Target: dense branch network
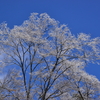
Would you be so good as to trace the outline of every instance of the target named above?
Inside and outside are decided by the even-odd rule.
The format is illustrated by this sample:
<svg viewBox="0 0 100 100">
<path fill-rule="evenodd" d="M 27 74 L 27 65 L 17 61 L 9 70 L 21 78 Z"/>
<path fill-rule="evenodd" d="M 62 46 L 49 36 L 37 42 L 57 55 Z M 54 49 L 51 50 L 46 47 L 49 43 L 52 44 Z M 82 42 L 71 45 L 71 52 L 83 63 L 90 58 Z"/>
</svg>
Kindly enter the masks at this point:
<svg viewBox="0 0 100 100">
<path fill-rule="evenodd" d="M 45 13 L 42 14 L 32 13 L 28 20 L 24 21 L 22 25 L 18 26 L 14 26 L 12 30 L 8 28 L 6 23 L 2 23 L 0 26 L 0 41 L 1 59 L 0 64 L 6 68 L 10 65 L 10 70 L 7 75 L 6 74 L 0 82 L 0 98 L 2 98 L 2 100 L 99 100 L 100 98 L 100 81 L 94 76 L 90 75 L 84 70 L 85 66 L 89 63 L 98 63 L 100 59 L 100 38 L 96 38 L 92 39 L 89 35 L 82 33 L 81 33 L 76 36 L 72 35 L 70 31 L 66 25 L 60 25 L 59 22 L 54 19 L 50 18 L 50 16 Z M 3 57 L 5 55 L 6 59 Z"/>
</svg>

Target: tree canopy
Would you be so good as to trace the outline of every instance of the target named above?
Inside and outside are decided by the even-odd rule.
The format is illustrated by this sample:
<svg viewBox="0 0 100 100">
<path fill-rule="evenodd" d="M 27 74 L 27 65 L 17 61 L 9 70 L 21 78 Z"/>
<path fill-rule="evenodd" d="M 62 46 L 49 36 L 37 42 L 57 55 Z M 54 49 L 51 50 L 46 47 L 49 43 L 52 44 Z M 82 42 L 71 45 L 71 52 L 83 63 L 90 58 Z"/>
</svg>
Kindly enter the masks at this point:
<svg viewBox="0 0 100 100">
<path fill-rule="evenodd" d="M 3 100 L 100 100 L 100 81 L 94 76 L 89 74 L 85 71 L 85 67 L 88 66 L 88 63 L 94 63 L 99 64 L 100 60 L 100 39 L 99 37 L 95 38 L 92 39 L 90 35 L 84 33 L 80 33 L 76 36 L 71 33 L 69 29 L 66 25 L 62 25 L 57 21 L 49 16 L 48 14 L 44 13 L 40 14 L 36 13 L 32 13 L 28 20 L 25 20 L 22 25 L 18 26 L 17 25 L 12 29 L 8 28 L 6 23 L 1 23 L 0 28 L 0 53 L 1 57 L 0 66 L 4 68 L 11 66 L 7 74 L 0 81 L 0 98 Z"/>
</svg>

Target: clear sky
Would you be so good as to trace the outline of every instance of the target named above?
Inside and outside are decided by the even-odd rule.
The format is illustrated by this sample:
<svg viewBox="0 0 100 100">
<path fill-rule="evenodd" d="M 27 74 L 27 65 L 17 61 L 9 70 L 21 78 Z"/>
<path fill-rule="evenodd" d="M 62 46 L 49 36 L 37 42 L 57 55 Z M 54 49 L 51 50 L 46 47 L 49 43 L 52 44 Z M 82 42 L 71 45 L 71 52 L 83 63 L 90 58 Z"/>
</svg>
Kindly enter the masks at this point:
<svg viewBox="0 0 100 100">
<path fill-rule="evenodd" d="M 51 16 L 51 18 L 53 18 L 57 20 L 62 24 L 67 24 L 72 33 L 73 34 L 77 34 L 81 32 L 88 33 L 86 34 L 91 34 L 91 36 L 92 38 L 100 36 L 100 0 L 0 0 L 0 23 L 4 22 L 5 20 L 8 24 L 8 27 L 13 28 L 14 25 L 21 25 L 23 21 L 29 18 L 30 14 L 30 13 L 35 12 L 39 13 L 43 13 L 45 12 Z M 95 65 L 91 65 L 85 69 L 85 70 L 91 74 L 96 75 L 96 77 L 100 79 L 100 66 Z"/>
</svg>

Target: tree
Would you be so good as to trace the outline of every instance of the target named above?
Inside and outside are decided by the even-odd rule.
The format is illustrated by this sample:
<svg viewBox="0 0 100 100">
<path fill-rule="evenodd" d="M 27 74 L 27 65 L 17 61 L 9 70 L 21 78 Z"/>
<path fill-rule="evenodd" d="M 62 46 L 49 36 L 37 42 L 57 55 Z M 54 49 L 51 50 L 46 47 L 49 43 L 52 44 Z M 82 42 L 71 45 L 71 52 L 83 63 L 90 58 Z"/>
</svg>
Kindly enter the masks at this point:
<svg viewBox="0 0 100 100">
<path fill-rule="evenodd" d="M 11 100 L 99 100 L 100 98 L 100 81 L 94 76 L 88 74 L 85 70 L 85 66 L 87 66 L 89 62 L 90 63 L 95 63 L 99 64 L 100 56 L 100 39 L 99 37 L 92 39 L 91 39 L 90 35 L 85 34 L 81 33 L 76 36 L 72 35 L 70 31 L 66 25 L 60 25 L 59 22 L 54 19 L 50 18 L 46 13 L 40 14 L 40 15 L 36 13 L 32 13 L 29 19 L 29 20 L 24 21 L 22 25 L 18 26 L 14 26 L 12 30 L 8 28 L 6 23 L 2 23 L 0 27 L 0 47 L 2 54 L 2 55 L 6 56 L 6 59 L 2 59 L 2 62 L 6 64 L 5 68 L 7 65 L 11 66 L 10 69 L 15 68 L 15 69 L 10 71 L 10 73 L 0 82 L 2 83 L 0 87 L 1 88 L 0 92 L 0 96 L 4 98 L 4 100 L 8 99 Z M 9 80 L 11 81 L 6 84 L 4 83 Z M 20 71 L 16 73 L 16 70 Z M 10 85 L 11 87 L 11 92 L 10 89 Z M 12 86 L 9 84 L 13 84 Z M 4 87 L 1 86 L 3 85 Z"/>
<path fill-rule="evenodd" d="M 6 74 L 2 80 L 0 80 L 0 100 L 24 100 L 22 99 L 26 97 L 22 94 L 24 94 L 22 90 L 23 88 L 23 84 L 20 77 L 21 77 L 19 71 L 14 69 L 13 70 L 9 70 L 7 74 L 7 76 Z"/>
</svg>

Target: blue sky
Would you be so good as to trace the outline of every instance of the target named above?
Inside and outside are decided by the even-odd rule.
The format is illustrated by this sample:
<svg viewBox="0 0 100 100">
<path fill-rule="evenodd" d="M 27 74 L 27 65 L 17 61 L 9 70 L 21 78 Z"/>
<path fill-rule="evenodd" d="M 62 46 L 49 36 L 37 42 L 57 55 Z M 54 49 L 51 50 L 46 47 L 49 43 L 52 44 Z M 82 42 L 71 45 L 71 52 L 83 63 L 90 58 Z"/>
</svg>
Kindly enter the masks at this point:
<svg viewBox="0 0 100 100">
<path fill-rule="evenodd" d="M 4 22 L 5 20 L 8 24 L 8 27 L 13 28 L 14 25 L 21 25 L 23 21 L 29 18 L 30 14 L 31 13 L 33 12 L 42 13 L 46 12 L 48 14 L 53 18 L 57 20 L 62 24 L 67 24 L 72 33 L 73 34 L 77 34 L 81 32 L 88 33 L 86 34 L 91 34 L 91 36 L 92 38 L 100 36 L 100 0 L 0 0 L 0 23 Z M 91 65 L 85 69 L 85 70 L 91 74 L 96 75 L 99 79 L 100 81 L 100 66 L 95 65 Z"/>
</svg>

